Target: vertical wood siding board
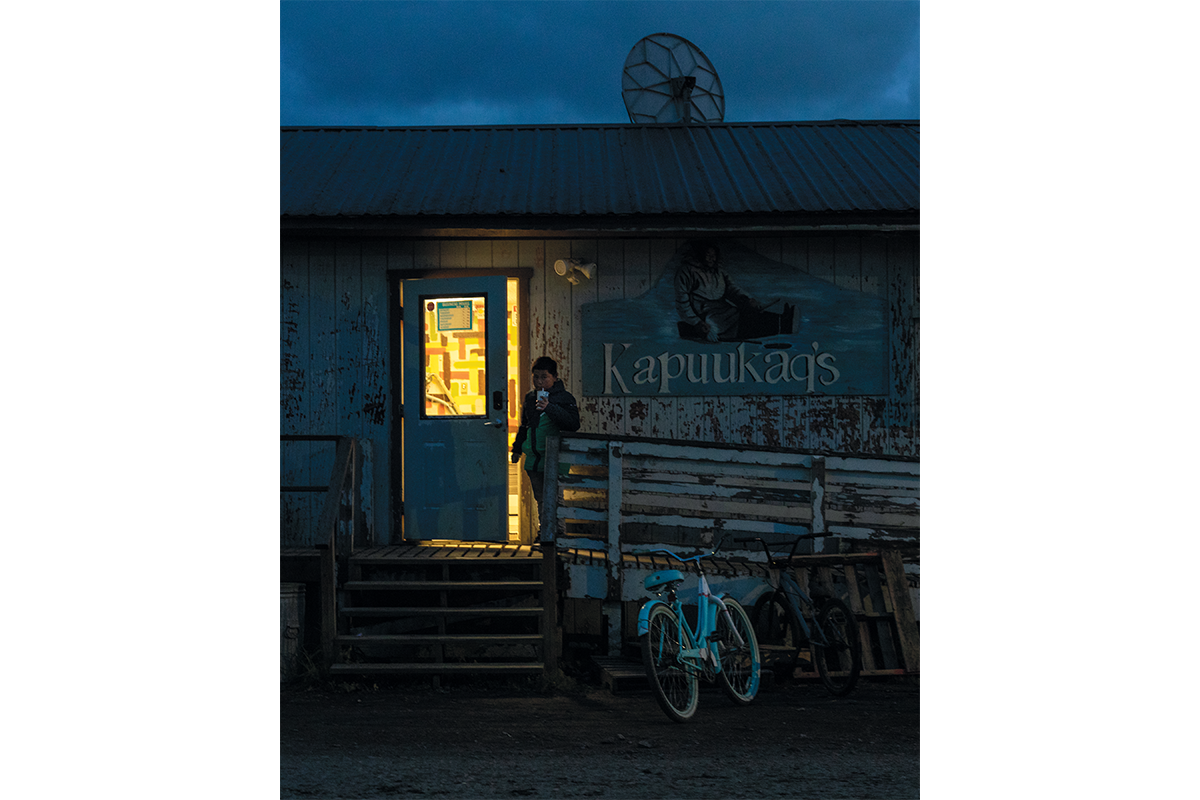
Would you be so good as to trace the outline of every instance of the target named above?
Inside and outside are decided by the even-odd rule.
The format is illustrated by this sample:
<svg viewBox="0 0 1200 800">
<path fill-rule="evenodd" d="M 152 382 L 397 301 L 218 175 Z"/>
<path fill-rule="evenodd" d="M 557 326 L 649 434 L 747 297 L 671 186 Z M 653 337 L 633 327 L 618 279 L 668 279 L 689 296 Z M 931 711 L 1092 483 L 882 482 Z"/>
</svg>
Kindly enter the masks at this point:
<svg viewBox="0 0 1200 800">
<path fill-rule="evenodd" d="M 466 240 L 440 240 L 440 261 L 443 268 L 452 269 L 460 269 L 465 267 L 467 263 Z"/>
<path fill-rule="evenodd" d="M 920 314 L 919 308 L 920 300 L 920 256 L 919 252 L 920 244 L 919 236 L 905 237 L 911 247 L 910 261 L 913 281 L 912 314 L 914 318 L 919 318 Z"/>
<path fill-rule="evenodd" d="M 652 398 L 651 403 L 652 423 L 651 436 L 655 438 L 674 439 L 679 438 L 677 429 L 678 423 L 678 417 L 677 400 L 673 398 L 667 399 Z"/>
<path fill-rule="evenodd" d="M 596 282 L 596 301 L 624 299 L 624 244 L 623 240 L 603 239 L 596 243 L 595 261 L 597 265 Z M 580 395 L 580 401 L 587 404 L 588 419 L 581 419 L 581 430 L 608 435 L 623 435 L 624 413 L 623 397 L 596 397 L 584 398 Z M 580 332 L 580 343 L 582 347 L 582 324 L 576 326 Z"/>
<path fill-rule="evenodd" d="M 745 443 L 763 446 L 769 446 L 778 447 L 780 418 L 779 413 L 779 398 L 768 396 L 750 396 L 745 398 L 749 422 L 749 440 Z"/>
<path fill-rule="evenodd" d="M 624 240 L 623 299 L 632 299 L 640 296 L 650 289 L 650 272 L 651 250 L 650 240 L 646 239 Z M 621 399 L 623 427 L 618 433 L 622 435 L 639 435 L 632 426 L 634 416 L 644 405 L 644 401 L 626 397 Z"/>
<path fill-rule="evenodd" d="M 491 266 L 495 268 L 508 269 L 518 267 L 518 241 L 511 239 L 503 239 L 501 240 L 491 240 Z"/>
<path fill-rule="evenodd" d="M 809 404 L 810 411 L 809 416 L 811 434 L 810 439 L 810 448 L 819 451 L 835 451 L 839 449 L 840 438 L 838 429 L 835 402 L 835 398 L 827 397 L 809 397 Z"/>
<path fill-rule="evenodd" d="M 887 283 L 887 244 L 885 238 L 878 236 L 866 235 L 861 240 L 861 290 L 866 294 L 878 296 L 886 291 Z"/>
<path fill-rule="evenodd" d="M 364 383 L 363 361 L 364 339 L 362 332 L 363 295 L 362 284 L 362 243 L 358 240 L 338 240 L 335 259 L 335 280 L 336 300 L 335 309 L 336 407 L 336 434 L 359 438 L 363 435 L 361 408 Z"/>
<path fill-rule="evenodd" d="M 738 422 L 736 427 L 739 444 L 746 444 L 761 445 L 763 441 L 763 426 L 766 421 L 764 406 L 766 398 L 759 396 L 743 396 L 738 398 L 735 406 Z"/>
<path fill-rule="evenodd" d="M 545 352 L 545 285 L 546 281 L 545 268 L 545 243 L 541 240 L 522 241 L 520 250 L 521 266 L 533 268 L 533 272 L 529 282 L 529 297 L 527 317 L 525 326 L 529 333 L 529 350 L 526 354 L 526 369 L 537 356 Z"/>
<path fill-rule="evenodd" d="M 305 383 L 307 360 L 308 267 L 307 242 L 286 240 L 281 247 L 281 296 L 280 319 L 281 386 L 280 431 L 285 434 L 304 433 L 305 411 L 303 405 L 306 396 Z"/>
<path fill-rule="evenodd" d="M 310 366 L 309 345 L 309 246 L 307 241 L 286 240 L 281 247 L 281 434 L 303 434 L 308 432 L 309 416 L 308 407 L 310 391 L 307 384 Z M 311 494 L 281 493 L 281 545 L 303 545 L 313 517 Z M 309 472 L 309 455 L 313 444 L 308 442 L 281 443 L 281 485 L 312 485 Z"/>
<path fill-rule="evenodd" d="M 709 414 L 713 430 L 711 441 L 720 444 L 728 444 L 731 414 L 729 398 L 724 396 L 708 398 Z"/>
<path fill-rule="evenodd" d="M 795 442 L 797 438 L 795 428 L 796 424 L 795 405 L 795 396 L 782 396 L 778 398 L 779 414 L 779 447 L 793 449 L 797 446 Z"/>
<path fill-rule="evenodd" d="M 650 240 L 644 239 L 626 241 L 624 249 L 624 299 L 632 299 L 640 296 L 647 292 L 651 285 L 651 245 Z"/>
<path fill-rule="evenodd" d="M 814 235 L 809 239 L 808 252 L 809 275 L 833 283 L 835 282 L 834 261 L 835 256 L 834 249 L 834 240 L 832 236 L 824 235 Z"/>
<path fill-rule="evenodd" d="M 756 443 L 771 447 L 782 447 L 783 409 L 783 396 L 778 396 L 760 398 L 760 411 L 762 418 L 758 428 L 758 435 L 760 440 Z"/>
<path fill-rule="evenodd" d="M 651 424 L 650 419 L 650 399 L 642 397 L 629 397 L 626 402 L 626 435 L 636 437 L 648 437 Z"/>
<path fill-rule="evenodd" d="M 581 431 L 584 432 L 618 436 L 623 428 L 623 417 L 624 409 L 620 398 L 598 397 L 593 396 L 581 399 Z"/>
<path fill-rule="evenodd" d="M 583 400 L 582 379 L 582 308 L 584 304 L 596 302 L 599 298 L 598 289 L 599 265 L 593 279 L 581 278 L 579 285 L 567 285 L 570 294 L 571 326 L 570 349 L 567 362 L 566 385 L 579 402 Z M 585 263 L 598 263 L 598 244 L 595 239 L 570 241 L 571 257 L 579 259 Z M 580 428 L 586 431 L 593 429 L 588 427 Z M 581 419 L 581 426 L 586 424 Z"/>
<path fill-rule="evenodd" d="M 411 270 L 414 265 L 414 244 L 412 240 L 406 239 L 387 239 L 387 270 Z"/>
<path fill-rule="evenodd" d="M 413 269 L 439 269 L 442 265 L 440 243 L 436 240 L 417 240 L 412 243 L 413 248 L 412 265 Z"/>
<path fill-rule="evenodd" d="M 390 442 L 394 422 L 391 413 L 389 354 L 388 293 L 387 270 L 389 251 L 388 242 L 364 243 L 363 276 L 364 341 L 364 404 L 362 409 L 365 445 L 359 459 L 364 462 L 364 513 L 372 528 L 372 541 L 378 543 L 388 540 L 390 525 Z M 365 485 L 367 478 L 371 481 L 369 487 Z"/>
<path fill-rule="evenodd" d="M 850 397 L 844 399 L 842 420 L 848 436 L 854 442 L 848 452 L 865 453 L 865 430 L 864 411 L 865 397 Z"/>
<path fill-rule="evenodd" d="M 919 451 L 920 407 L 920 330 L 919 296 L 920 292 L 920 260 L 919 256 L 920 240 L 918 235 L 906 237 L 911 246 L 909 258 L 913 289 L 912 311 L 913 339 L 912 376 L 913 395 L 912 430 L 913 430 L 911 455 L 916 455 Z"/>
<path fill-rule="evenodd" d="M 471 240 L 465 242 L 464 266 L 468 268 L 489 268 L 493 267 L 492 248 L 492 240 L 487 239 Z"/>
<path fill-rule="evenodd" d="M 655 239 L 651 241 L 650 265 L 650 276 L 649 287 L 656 286 L 660 280 L 673 280 L 673 276 L 665 276 L 670 270 L 669 265 L 671 260 L 682 243 L 680 239 Z"/>
<path fill-rule="evenodd" d="M 808 274 L 808 238 L 792 236 L 781 239 L 781 248 L 780 261 L 792 267 L 801 273 Z"/>
<path fill-rule="evenodd" d="M 726 426 L 720 415 L 724 409 L 721 404 L 714 402 L 714 398 L 697 397 L 697 403 L 694 412 L 699 418 L 696 423 L 696 439 L 710 442 L 718 440 Z"/>
<path fill-rule="evenodd" d="M 863 397 L 862 402 L 862 430 L 863 452 L 875 455 L 887 455 L 889 448 L 889 438 L 886 417 L 887 400 L 883 397 Z"/>
<path fill-rule="evenodd" d="M 546 301 L 545 315 L 546 325 L 546 341 L 544 353 L 531 353 L 533 359 L 543 354 L 548 355 L 561 365 L 560 373 L 574 374 L 580 367 L 570 363 L 573 325 L 572 321 L 571 284 L 554 272 L 553 265 L 556 260 L 570 258 L 570 242 L 566 240 L 547 240 L 544 265 Z"/>
<path fill-rule="evenodd" d="M 861 290 L 862 275 L 860 237 L 840 236 L 835 239 L 835 284 L 841 288 L 857 291 Z"/>
<path fill-rule="evenodd" d="M 700 433 L 697 429 L 699 422 L 697 418 L 697 398 L 691 397 L 683 397 L 678 399 L 677 423 L 680 433 L 679 437 L 680 441 L 693 441 L 700 438 Z"/>
<path fill-rule="evenodd" d="M 308 432 L 315 435 L 334 435 L 337 431 L 337 322 L 336 243 L 328 240 L 313 240 L 310 249 L 310 296 L 311 308 L 309 322 L 311 333 L 310 367 L 310 407 Z M 309 476 L 315 486 L 325 483 L 332 472 L 334 449 L 330 443 L 314 443 L 309 456 Z M 310 527 L 305 544 L 317 544 L 324 540 L 324 536 Z"/>
<path fill-rule="evenodd" d="M 912 355 L 911 384 L 913 388 L 913 399 L 919 406 L 920 394 L 920 321 L 919 317 L 912 318 Z"/>
<path fill-rule="evenodd" d="M 597 273 L 595 279 L 597 287 L 597 301 L 624 299 L 624 287 L 625 261 L 625 242 L 621 240 L 605 239 L 596 243 L 595 260 L 597 264 Z"/>
<path fill-rule="evenodd" d="M 893 440 L 889 448 L 890 454 L 909 455 L 912 451 L 912 429 L 914 421 L 912 416 L 914 351 L 917 346 L 912 316 L 913 277 L 911 240 L 904 237 L 888 237 L 887 262 L 889 317 L 889 376 L 890 386 L 887 423 Z"/>
</svg>

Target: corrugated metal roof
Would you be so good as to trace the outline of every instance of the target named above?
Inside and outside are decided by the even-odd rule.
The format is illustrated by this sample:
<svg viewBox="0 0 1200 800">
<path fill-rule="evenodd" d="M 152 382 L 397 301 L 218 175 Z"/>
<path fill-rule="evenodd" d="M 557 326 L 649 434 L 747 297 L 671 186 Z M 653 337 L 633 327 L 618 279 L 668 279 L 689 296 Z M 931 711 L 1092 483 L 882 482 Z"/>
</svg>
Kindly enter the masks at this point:
<svg viewBox="0 0 1200 800">
<path fill-rule="evenodd" d="M 689 213 L 903 213 L 919 211 L 919 121 L 825 122 L 403 128 L 281 128 L 281 214 L 286 217 L 402 217 L 654 215 Z"/>
</svg>

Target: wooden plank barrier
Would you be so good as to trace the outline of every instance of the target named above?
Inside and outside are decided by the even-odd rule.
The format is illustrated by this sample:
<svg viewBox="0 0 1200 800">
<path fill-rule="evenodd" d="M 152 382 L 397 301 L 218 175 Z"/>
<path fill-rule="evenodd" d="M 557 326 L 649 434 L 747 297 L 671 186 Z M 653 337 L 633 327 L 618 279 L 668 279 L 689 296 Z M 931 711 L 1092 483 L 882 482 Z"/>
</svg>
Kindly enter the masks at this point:
<svg viewBox="0 0 1200 800">
<path fill-rule="evenodd" d="M 632 549 L 652 545 L 703 549 L 725 538 L 724 556 L 754 560 L 755 554 L 731 539 L 759 536 L 785 548 L 795 536 L 809 536 L 798 551 L 825 561 L 814 562 L 814 580 L 839 584 L 860 623 L 867 675 L 919 672 L 919 632 L 903 562 L 919 564 L 919 460 L 913 458 L 849 456 L 750 446 L 732 446 L 574 433 L 548 441 L 545 492 L 542 505 L 541 542 L 554 542 L 559 554 L 589 552 L 605 576 L 601 598 L 611 655 L 620 651 L 630 595 L 622 585 Z"/>
</svg>

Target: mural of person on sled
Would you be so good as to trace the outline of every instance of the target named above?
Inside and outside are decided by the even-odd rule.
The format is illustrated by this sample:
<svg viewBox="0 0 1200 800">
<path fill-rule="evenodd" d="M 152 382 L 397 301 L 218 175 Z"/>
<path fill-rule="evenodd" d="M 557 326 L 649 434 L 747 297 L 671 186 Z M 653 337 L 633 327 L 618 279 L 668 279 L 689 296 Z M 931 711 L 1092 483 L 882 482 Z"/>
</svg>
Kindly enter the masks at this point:
<svg viewBox="0 0 1200 800">
<path fill-rule="evenodd" d="M 658 276 L 642 294 L 582 304 L 582 388 L 584 396 L 758 396 L 804 394 L 843 395 L 886 395 L 888 391 L 888 311 L 884 294 L 839 286 L 830 276 L 810 275 L 799 265 L 755 251 L 734 239 L 716 241 L 708 237 L 684 241 L 655 271 Z M 798 259 L 807 259 L 806 250 L 796 249 Z"/>
<path fill-rule="evenodd" d="M 674 277 L 675 306 L 679 315 L 678 330 L 681 338 L 697 341 L 741 341 L 798 332 L 800 317 L 795 306 L 778 298 L 764 303 L 743 291 L 728 275 L 721 261 L 720 247 L 716 242 L 706 240 L 693 243 L 688 252 L 683 255 Z"/>
</svg>

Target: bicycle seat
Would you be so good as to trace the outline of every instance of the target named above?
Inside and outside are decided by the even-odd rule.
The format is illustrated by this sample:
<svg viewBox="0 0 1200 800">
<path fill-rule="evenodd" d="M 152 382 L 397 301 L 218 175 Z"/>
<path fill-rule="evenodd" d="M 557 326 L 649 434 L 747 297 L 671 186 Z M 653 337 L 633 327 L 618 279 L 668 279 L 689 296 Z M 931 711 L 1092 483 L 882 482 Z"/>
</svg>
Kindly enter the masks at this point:
<svg viewBox="0 0 1200 800">
<path fill-rule="evenodd" d="M 682 581 L 684 577 L 681 571 L 677 569 L 669 569 L 655 572 L 647 577 L 644 581 L 644 586 L 647 590 L 651 591 L 666 584 L 673 582 Z"/>
</svg>

